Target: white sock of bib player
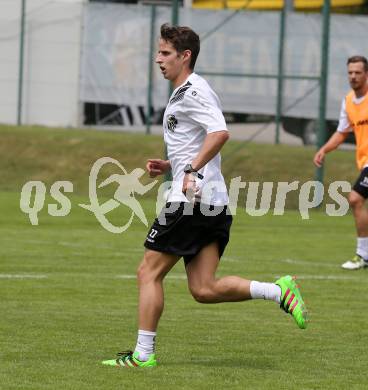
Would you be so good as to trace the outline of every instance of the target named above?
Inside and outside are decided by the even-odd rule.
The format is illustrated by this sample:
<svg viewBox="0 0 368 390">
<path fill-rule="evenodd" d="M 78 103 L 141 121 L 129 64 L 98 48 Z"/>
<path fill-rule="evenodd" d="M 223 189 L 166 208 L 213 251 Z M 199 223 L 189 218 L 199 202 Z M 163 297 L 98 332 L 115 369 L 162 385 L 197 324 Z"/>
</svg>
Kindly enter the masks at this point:
<svg viewBox="0 0 368 390">
<path fill-rule="evenodd" d="M 148 360 L 150 355 L 154 353 L 155 345 L 156 332 L 149 331 L 143 330 L 139 330 L 138 333 L 138 337 L 136 346 L 135 351 L 139 353 L 139 360 L 143 361 L 147 361 Z"/>
<path fill-rule="evenodd" d="M 368 260 L 368 237 L 358 237 L 357 240 L 357 248 L 356 253 L 360 256 L 365 260 Z"/>
<path fill-rule="evenodd" d="M 259 299 L 272 300 L 280 304 L 281 298 L 281 288 L 277 285 L 273 283 L 267 283 L 255 281 L 251 281 L 250 286 L 250 292 L 252 299 Z"/>
</svg>

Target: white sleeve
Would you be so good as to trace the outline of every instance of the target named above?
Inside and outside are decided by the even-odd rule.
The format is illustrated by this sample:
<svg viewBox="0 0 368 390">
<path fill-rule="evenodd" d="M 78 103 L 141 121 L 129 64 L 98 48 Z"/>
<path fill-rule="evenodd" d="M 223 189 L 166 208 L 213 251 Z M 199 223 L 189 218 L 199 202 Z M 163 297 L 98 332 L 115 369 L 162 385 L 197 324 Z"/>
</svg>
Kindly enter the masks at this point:
<svg viewBox="0 0 368 390">
<path fill-rule="evenodd" d="M 340 114 L 339 122 L 338 126 L 337 131 L 341 133 L 345 133 L 352 132 L 353 130 L 351 126 L 351 123 L 346 112 L 346 106 L 345 97 L 342 102 Z"/>
<path fill-rule="evenodd" d="M 207 133 L 211 133 L 219 131 L 227 131 L 226 122 L 221 109 L 219 102 L 216 101 L 215 97 L 206 97 L 202 96 L 201 92 L 195 89 L 191 90 L 191 88 L 186 94 L 184 100 L 184 110 L 186 115 L 197 124 L 204 129 Z"/>
</svg>

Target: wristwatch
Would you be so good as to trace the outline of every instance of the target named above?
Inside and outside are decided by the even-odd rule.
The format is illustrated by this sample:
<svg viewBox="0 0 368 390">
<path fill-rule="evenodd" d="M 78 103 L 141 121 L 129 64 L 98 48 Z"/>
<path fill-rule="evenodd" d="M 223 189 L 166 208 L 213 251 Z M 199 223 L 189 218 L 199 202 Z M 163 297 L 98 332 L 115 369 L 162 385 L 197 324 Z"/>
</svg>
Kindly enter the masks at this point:
<svg viewBox="0 0 368 390">
<path fill-rule="evenodd" d="M 185 165 L 184 169 L 184 173 L 189 174 L 187 173 L 192 173 L 193 175 L 198 177 L 199 179 L 203 179 L 204 177 L 203 175 L 198 172 L 198 171 L 193 168 L 191 164 L 186 164 L 188 165 Z"/>
</svg>

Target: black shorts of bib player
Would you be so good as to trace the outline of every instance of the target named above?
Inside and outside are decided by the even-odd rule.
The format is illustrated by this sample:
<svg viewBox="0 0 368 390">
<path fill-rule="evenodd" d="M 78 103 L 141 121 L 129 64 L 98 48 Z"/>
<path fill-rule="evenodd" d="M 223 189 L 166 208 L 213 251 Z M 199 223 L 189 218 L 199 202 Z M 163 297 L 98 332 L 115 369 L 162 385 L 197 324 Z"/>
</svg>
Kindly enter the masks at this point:
<svg viewBox="0 0 368 390">
<path fill-rule="evenodd" d="M 358 178 L 353 187 L 354 192 L 355 191 L 359 194 L 365 199 L 367 199 L 368 197 L 368 167 L 365 167 L 361 172 Z"/>
</svg>

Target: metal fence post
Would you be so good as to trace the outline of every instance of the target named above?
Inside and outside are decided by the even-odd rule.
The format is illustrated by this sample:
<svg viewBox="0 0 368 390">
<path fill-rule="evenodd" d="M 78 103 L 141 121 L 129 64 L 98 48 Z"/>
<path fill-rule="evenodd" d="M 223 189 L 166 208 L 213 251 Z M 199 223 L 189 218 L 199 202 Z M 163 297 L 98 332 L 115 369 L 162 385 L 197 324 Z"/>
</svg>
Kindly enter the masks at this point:
<svg viewBox="0 0 368 390">
<path fill-rule="evenodd" d="M 171 19 L 172 25 L 177 25 L 178 23 L 179 15 L 179 1 L 177 0 L 173 0 L 172 3 L 172 21 Z"/>
<path fill-rule="evenodd" d="M 288 4 L 285 2 L 283 7 L 280 13 L 280 19 L 279 42 L 278 67 L 278 78 L 276 110 L 276 125 L 275 144 L 280 144 L 280 127 L 282 114 L 283 98 L 284 71 L 284 58 L 285 36 L 285 30 L 287 10 Z"/>
<path fill-rule="evenodd" d="M 330 0 L 324 0 L 323 9 L 323 24 L 322 33 L 321 56 L 321 64 L 320 87 L 319 115 L 319 120 L 317 136 L 317 148 L 319 148 L 325 143 L 326 139 L 326 111 L 327 101 L 328 79 L 328 71 L 329 49 L 330 20 Z M 315 177 L 317 181 L 323 182 L 323 166 L 316 169 Z"/>
<path fill-rule="evenodd" d="M 19 57 L 18 80 L 18 87 L 17 122 L 18 126 L 22 124 L 22 111 L 23 89 L 23 83 L 24 61 L 24 46 L 25 24 L 25 14 L 26 0 L 21 0 L 21 8 L 20 29 L 19 52 Z"/>
<path fill-rule="evenodd" d="M 173 26 L 178 25 L 179 17 L 179 5 L 178 0 L 173 0 L 172 3 L 172 10 L 171 19 L 171 23 Z M 169 81 L 169 97 L 170 97 L 173 90 L 171 81 L 170 83 Z"/>
<path fill-rule="evenodd" d="M 155 24 L 156 12 L 156 6 L 151 4 L 150 25 L 150 36 L 148 66 L 148 82 L 147 97 L 146 120 L 146 134 L 150 134 L 151 132 L 152 96 L 153 80 L 153 65 L 154 43 Z"/>
</svg>

